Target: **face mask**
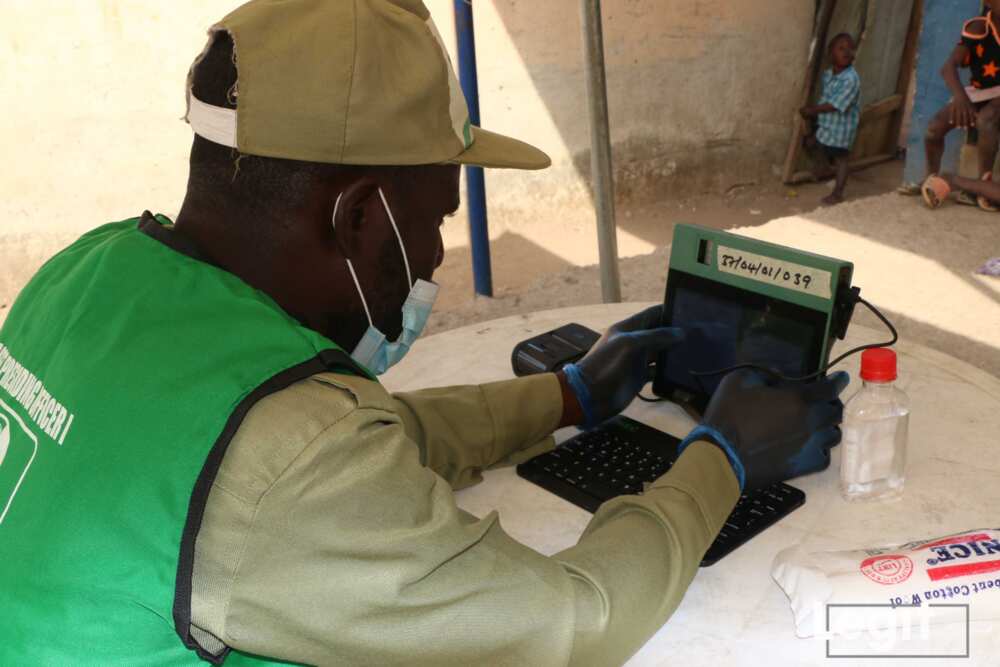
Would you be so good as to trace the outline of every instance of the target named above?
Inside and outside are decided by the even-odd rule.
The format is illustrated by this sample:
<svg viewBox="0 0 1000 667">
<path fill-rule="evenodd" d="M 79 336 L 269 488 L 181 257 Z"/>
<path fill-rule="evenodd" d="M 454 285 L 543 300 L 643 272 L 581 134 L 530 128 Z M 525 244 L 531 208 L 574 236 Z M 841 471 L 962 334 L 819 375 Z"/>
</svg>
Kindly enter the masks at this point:
<svg viewBox="0 0 1000 667">
<path fill-rule="evenodd" d="M 396 341 L 392 342 L 387 341 L 386 336 L 375 326 L 351 260 L 346 260 L 369 322 L 369 327 L 351 354 L 354 360 L 377 375 L 383 374 L 390 367 L 400 361 L 409 350 L 411 345 L 420 335 L 428 319 L 438 292 L 438 286 L 422 279 L 413 282 L 404 245 L 393 216 L 381 188 L 378 192 L 400 246 L 403 257 L 408 284 L 412 287 L 402 307 L 402 332 Z M 333 220 L 334 226 L 342 194 L 336 199 Z"/>
</svg>

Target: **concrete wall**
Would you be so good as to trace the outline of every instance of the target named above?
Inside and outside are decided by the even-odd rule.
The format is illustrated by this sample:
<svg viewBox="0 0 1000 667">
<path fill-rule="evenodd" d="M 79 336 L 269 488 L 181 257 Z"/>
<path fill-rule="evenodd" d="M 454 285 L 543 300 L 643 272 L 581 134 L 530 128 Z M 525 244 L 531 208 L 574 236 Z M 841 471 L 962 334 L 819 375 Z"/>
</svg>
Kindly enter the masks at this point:
<svg viewBox="0 0 1000 667">
<path fill-rule="evenodd" d="M 801 87 L 813 19 L 814 3 L 801 0 L 713 3 L 696 0 L 604 0 L 603 5 L 609 105 L 618 197 L 640 201 L 728 188 L 736 183 L 772 178 L 772 168 L 783 160 Z M 591 215 L 578 210 L 589 204 L 589 133 L 582 54 L 582 33 L 578 0 L 559 0 L 541 3 L 500 0 L 475 5 L 484 125 L 524 135 L 552 153 L 555 167 L 539 179 L 514 173 L 495 173 L 488 176 L 493 192 L 512 194 L 490 202 L 494 210 L 519 209 L 529 200 L 549 214 Z"/>
<path fill-rule="evenodd" d="M 172 0 L 168 3 L 132 0 L 0 0 L 0 94 L 6 113 L 0 128 L 0 148 L 6 162 L 0 186 L 0 304 L 9 299 L 26 267 L 36 265 L 62 243 L 97 224 L 136 215 L 146 208 L 172 215 L 179 209 L 184 190 L 190 131 L 183 121 L 183 81 L 191 60 L 204 44 L 206 27 L 240 3 L 233 0 Z M 724 189 L 737 183 L 772 178 L 772 169 L 783 158 L 800 89 L 815 3 L 802 0 L 708 3 L 697 0 L 604 0 L 605 32 L 612 131 L 619 196 L 633 201 Z M 492 234 L 545 217 L 576 218 L 589 225 L 593 215 L 589 190 L 589 142 L 578 0 L 476 2 L 475 6 L 483 125 L 534 142 L 551 153 L 555 166 L 545 173 L 488 172 L 487 183 Z M 427 0 L 447 44 L 455 44 L 451 0 Z"/>
<path fill-rule="evenodd" d="M 237 4 L 231 0 L 174 0 L 170 2 L 123 0 L 0 0 L 0 95 L 5 113 L 0 128 L 0 151 L 4 162 L 0 184 L 0 307 L 8 303 L 24 281 L 41 262 L 80 233 L 105 222 L 136 216 L 146 208 L 174 214 L 179 209 L 186 183 L 190 130 L 180 119 L 184 112 L 184 80 L 191 61 L 205 44 L 205 29 Z"/>
</svg>

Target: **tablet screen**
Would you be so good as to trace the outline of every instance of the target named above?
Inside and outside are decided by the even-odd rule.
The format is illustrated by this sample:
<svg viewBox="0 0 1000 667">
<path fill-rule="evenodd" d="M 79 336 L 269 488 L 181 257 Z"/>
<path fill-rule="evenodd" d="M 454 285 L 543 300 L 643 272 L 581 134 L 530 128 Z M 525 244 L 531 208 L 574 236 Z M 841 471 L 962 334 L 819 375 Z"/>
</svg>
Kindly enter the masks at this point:
<svg viewBox="0 0 1000 667">
<path fill-rule="evenodd" d="M 672 269 L 669 275 L 664 316 L 664 325 L 682 327 L 687 337 L 658 360 L 654 391 L 661 396 L 678 389 L 694 395 L 697 403 L 705 404 L 725 375 L 695 376 L 689 371 L 712 371 L 743 363 L 752 363 L 771 368 L 791 377 L 806 375 L 819 369 L 824 361 L 823 344 L 827 322 L 826 313 L 720 283 Z"/>
</svg>

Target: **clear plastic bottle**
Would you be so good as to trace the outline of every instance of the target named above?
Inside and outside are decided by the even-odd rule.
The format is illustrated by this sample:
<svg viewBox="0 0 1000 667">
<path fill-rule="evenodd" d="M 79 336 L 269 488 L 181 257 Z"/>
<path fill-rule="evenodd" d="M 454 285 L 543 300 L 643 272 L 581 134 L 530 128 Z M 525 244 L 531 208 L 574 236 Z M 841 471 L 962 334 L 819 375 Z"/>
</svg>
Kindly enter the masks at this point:
<svg viewBox="0 0 1000 667">
<path fill-rule="evenodd" d="M 861 363 L 861 377 L 864 386 L 845 404 L 842 431 L 841 492 L 848 501 L 898 498 L 902 493 L 905 477 L 906 448 L 910 407 L 908 396 L 894 385 L 897 375 L 897 362 L 895 353 L 891 349 L 880 348 L 863 351 Z"/>
</svg>

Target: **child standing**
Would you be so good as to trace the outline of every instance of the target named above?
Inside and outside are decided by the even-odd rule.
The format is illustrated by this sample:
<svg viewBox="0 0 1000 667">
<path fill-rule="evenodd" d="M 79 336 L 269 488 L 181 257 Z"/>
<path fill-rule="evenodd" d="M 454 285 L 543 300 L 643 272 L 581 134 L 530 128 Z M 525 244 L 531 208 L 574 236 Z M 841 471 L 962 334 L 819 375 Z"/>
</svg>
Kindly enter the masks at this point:
<svg viewBox="0 0 1000 667">
<path fill-rule="evenodd" d="M 848 157 L 856 136 L 860 118 L 860 103 L 861 83 L 859 75 L 853 66 L 855 54 L 855 43 L 853 37 L 845 32 L 834 37 L 829 46 L 831 68 L 825 71 L 822 78 L 822 93 L 817 105 L 804 107 L 799 112 L 806 121 L 815 121 L 814 143 L 822 152 L 827 161 L 832 164 L 837 178 L 833 192 L 822 200 L 823 205 L 834 205 L 842 202 L 849 172 Z"/>
</svg>

